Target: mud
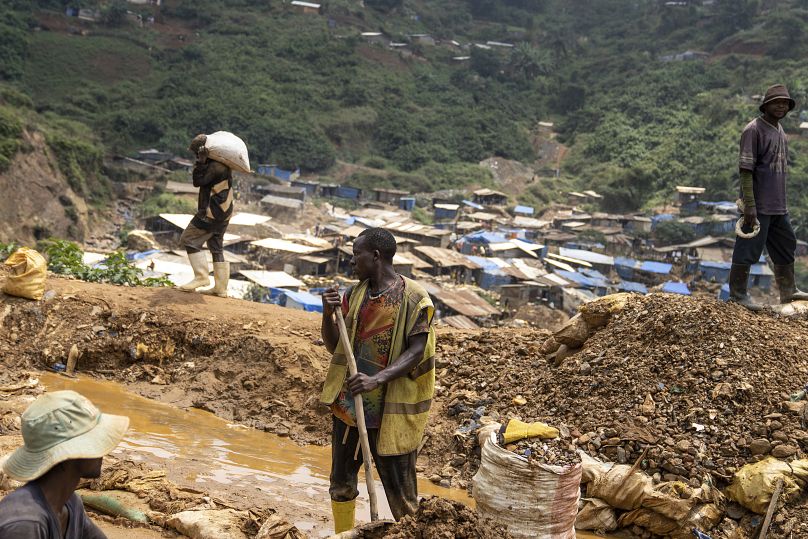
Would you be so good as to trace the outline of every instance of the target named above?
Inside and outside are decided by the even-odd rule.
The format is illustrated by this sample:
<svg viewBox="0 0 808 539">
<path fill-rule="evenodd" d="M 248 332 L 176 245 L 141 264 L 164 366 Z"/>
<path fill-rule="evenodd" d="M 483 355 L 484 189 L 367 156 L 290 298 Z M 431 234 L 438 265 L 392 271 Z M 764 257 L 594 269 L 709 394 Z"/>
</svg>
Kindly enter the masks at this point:
<svg viewBox="0 0 808 539">
<path fill-rule="evenodd" d="M 387 539 L 507 539 L 511 537 L 504 526 L 497 525 L 486 519 L 479 517 L 477 513 L 460 503 L 434 497 L 421 499 L 417 514 L 404 518 L 382 536 Z"/>
</svg>

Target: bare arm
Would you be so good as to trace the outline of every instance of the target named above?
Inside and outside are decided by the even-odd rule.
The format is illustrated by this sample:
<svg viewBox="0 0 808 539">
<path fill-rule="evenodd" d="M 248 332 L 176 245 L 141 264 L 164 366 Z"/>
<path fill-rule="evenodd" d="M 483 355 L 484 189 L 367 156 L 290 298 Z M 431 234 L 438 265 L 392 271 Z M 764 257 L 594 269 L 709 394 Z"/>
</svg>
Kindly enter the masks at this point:
<svg viewBox="0 0 808 539">
<path fill-rule="evenodd" d="M 339 341 L 339 333 L 335 316 L 336 309 L 341 308 L 341 299 L 337 287 L 328 288 L 322 295 L 323 309 L 323 315 L 321 325 L 321 337 L 328 351 L 333 354 Z"/>
</svg>

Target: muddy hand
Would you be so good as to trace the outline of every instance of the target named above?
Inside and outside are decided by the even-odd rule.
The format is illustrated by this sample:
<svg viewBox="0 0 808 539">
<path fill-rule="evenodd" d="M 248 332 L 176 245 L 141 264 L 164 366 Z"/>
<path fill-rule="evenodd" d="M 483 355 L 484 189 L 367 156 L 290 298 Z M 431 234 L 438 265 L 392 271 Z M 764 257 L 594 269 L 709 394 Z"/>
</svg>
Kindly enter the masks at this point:
<svg viewBox="0 0 808 539">
<path fill-rule="evenodd" d="M 339 292 L 338 287 L 334 286 L 323 291 L 322 302 L 324 310 L 324 314 L 331 314 L 341 305 L 342 301 Z"/>
<path fill-rule="evenodd" d="M 362 373 L 357 373 L 356 375 L 352 376 L 348 379 L 348 387 L 352 394 L 355 395 L 365 393 L 373 390 L 379 387 L 379 383 L 376 378 Z"/>
</svg>

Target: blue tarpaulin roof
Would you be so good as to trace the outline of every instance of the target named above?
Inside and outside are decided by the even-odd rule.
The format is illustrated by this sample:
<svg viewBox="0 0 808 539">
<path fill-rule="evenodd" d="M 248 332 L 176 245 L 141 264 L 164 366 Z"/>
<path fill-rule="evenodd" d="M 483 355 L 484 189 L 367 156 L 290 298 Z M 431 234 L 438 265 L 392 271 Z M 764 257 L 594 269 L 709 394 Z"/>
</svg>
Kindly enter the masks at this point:
<svg viewBox="0 0 808 539">
<path fill-rule="evenodd" d="M 763 263 L 759 263 L 751 266 L 750 271 L 750 275 L 757 276 L 770 276 L 774 274 L 767 264 Z"/>
<path fill-rule="evenodd" d="M 671 264 L 649 261 L 642 261 L 624 257 L 615 257 L 615 266 L 626 267 L 650 273 L 665 274 L 670 273 L 672 266 Z"/>
<path fill-rule="evenodd" d="M 599 279 L 604 281 L 608 281 L 607 277 L 600 272 L 594 269 L 582 268 L 578 271 L 586 276 L 595 279 Z"/>
<path fill-rule="evenodd" d="M 499 270 L 500 266 L 494 262 L 489 258 L 477 256 L 469 255 L 465 255 L 467 259 L 472 261 L 486 271 L 493 270 Z"/>
<path fill-rule="evenodd" d="M 305 311 L 314 312 L 322 312 L 322 299 L 318 296 L 316 296 L 307 292 L 295 292 L 287 290 L 284 290 L 284 295 L 289 299 L 302 306 Z"/>
<path fill-rule="evenodd" d="M 646 286 L 641 283 L 629 281 L 622 281 L 617 284 L 618 290 L 625 292 L 637 292 L 643 294 L 647 294 L 648 291 Z"/>
<path fill-rule="evenodd" d="M 750 269 L 750 274 L 754 276 L 771 276 L 773 273 L 766 263 L 758 263 L 752 265 Z M 705 268 L 709 268 L 725 270 L 731 270 L 732 262 L 708 261 L 700 261 L 698 266 Z"/>
<path fill-rule="evenodd" d="M 642 261 L 638 269 L 638 270 L 652 273 L 663 274 L 669 274 L 672 268 L 672 264 L 663 263 L 650 261 Z"/>
<path fill-rule="evenodd" d="M 651 218 L 653 224 L 655 225 L 660 222 L 669 221 L 674 219 L 674 216 L 671 214 L 658 214 L 660 215 L 656 215 Z"/>
<path fill-rule="evenodd" d="M 662 287 L 663 292 L 680 294 L 683 295 L 692 295 L 686 283 L 673 281 L 669 281 L 664 283 Z"/>
<path fill-rule="evenodd" d="M 485 243 L 503 243 L 508 241 L 505 235 L 497 232 L 480 231 L 473 233 L 469 234 L 464 237 L 467 241 L 476 242 L 481 241 Z"/>
<path fill-rule="evenodd" d="M 594 288 L 607 288 L 609 285 L 605 280 L 588 277 L 580 273 L 563 270 L 557 270 L 556 273 L 569 281 L 573 282 L 582 286 Z"/>
<path fill-rule="evenodd" d="M 518 205 L 514 208 L 514 212 L 519 214 L 528 215 L 533 215 L 534 213 L 534 208 L 525 206 Z"/>
<path fill-rule="evenodd" d="M 728 270 L 731 269 L 731 262 L 707 261 L 699 261 L 699 266 L 703 267 L 719 269 L 724 269 Z"/>
<path fill-rule="evenodd" d="M 476 203 L 468 200 L 464 200 L 461 202 L 466 205 L 475 209 L 482 210 L 485 208 L 481 205 Z"/>
</svg>

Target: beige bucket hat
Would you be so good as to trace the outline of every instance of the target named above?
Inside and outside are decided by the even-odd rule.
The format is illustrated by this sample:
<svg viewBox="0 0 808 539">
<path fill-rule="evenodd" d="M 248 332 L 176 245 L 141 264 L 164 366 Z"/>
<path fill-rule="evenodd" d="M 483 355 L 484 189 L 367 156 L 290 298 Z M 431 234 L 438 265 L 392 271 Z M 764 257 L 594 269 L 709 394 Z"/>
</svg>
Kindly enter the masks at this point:
<svg viewBox="0 0 808 539">
<path fill-rule="evenodd" d="M 21 427 L 24 445 L 12 453 L 0 465 L 5 473 L 13 479 L 20 481 L 29 481 L 40 477 L 60 462 L 75 459 L 89 459 L 102 457 L 112 451 L 121 441 L 129 425 L 129 417 L 103 414 L 85 397 L 74 391 L 66 390 L 46 393 L 33 402 L 21 416 Z"/>
</svg>

